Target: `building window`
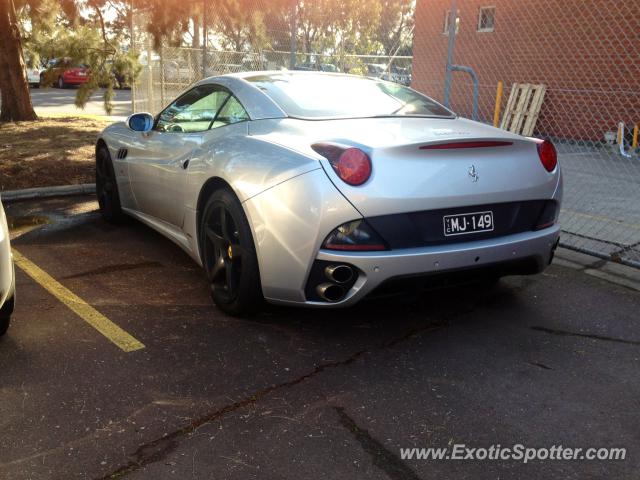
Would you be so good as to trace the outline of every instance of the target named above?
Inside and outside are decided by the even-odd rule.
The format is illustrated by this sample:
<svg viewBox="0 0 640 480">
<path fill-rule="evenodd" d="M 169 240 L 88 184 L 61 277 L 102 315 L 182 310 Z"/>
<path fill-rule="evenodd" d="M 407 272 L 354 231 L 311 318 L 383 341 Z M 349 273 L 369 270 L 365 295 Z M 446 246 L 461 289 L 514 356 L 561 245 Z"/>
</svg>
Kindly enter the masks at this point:
<svg viewBox="0 0 640 480">
<path fill-rule="evenodd" d="M 481 7 L 479 10 L 478 23 L 477 32 L 493 32 L 495 23 L 495 7 Z"/>
<path fill-rule="evenodd" d="M 443 34 L 448 35 L 449 31 L 449 25 L 451 13 L 451 11 L 449 10 L 445 12 L 443 31 Z M 456 36 L 459 32 L 459 29 L 460 19 L 458 15 L 456 18 L 456 32 L 455 30 Z"/>
</svg>

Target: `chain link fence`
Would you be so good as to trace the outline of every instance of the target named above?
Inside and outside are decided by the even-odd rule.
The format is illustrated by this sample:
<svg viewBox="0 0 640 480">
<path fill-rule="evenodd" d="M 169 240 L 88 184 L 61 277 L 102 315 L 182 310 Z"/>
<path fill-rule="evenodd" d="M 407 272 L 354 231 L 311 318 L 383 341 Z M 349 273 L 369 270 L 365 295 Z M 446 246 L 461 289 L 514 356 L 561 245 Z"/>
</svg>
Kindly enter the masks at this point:
<svg viewBox="0 0 640 480">
<path fill-rule="evenodd" d="M 358 9 L 356 0 L 331 0 L 275 2 L 264 0 L 197 0 L 194 4 L 199 8 L 179 47 L 162 46 L 155 49 L 147 29 L 151 12 L 133 8 L 134 49 L 139 52 L 143 70 L 133 87 L 133 110 L 156 112 L 194 82 L 208 76 L 251 70 L 290 69 L 336 71 L 380 77 L 409 85 L 444 103 L 448 86 L 450 107 L 462 116 L 472 117 L 474 110 L 474 84 L 464 70 L 447 74 L 447 63 L 471 68 L 478 78 L 476 116 L 479 121 L 500 126 L 515 84 L 544 85 L 544 94 L 530 134 L 555 141 L 564 174 L 565 197 L 560 218 L 562 232 L 561 245 L 640 268 L 640 152 L 638 148 L 638 126 L 640 119 L 640 3 L 614 0 L 386 0 L 368 0 Z M 375 28 L 382 28 L 385 21 L 393 27 L 377 42 L 362 41 Z M 449 33 L 454 23 L 456 33 L 452 42 Z"/>
<path fill-rule="evenodd" d="M 412 55 L 402 55 L 403 46 L 410 43 L 414 6 L 414 0 L 397 0 L 397 4 L 406 6 L 405 17 L 409 17 L 409 23 L 389 25 L 397 31 L 386 34 L 387 46 L 378 41 L 375 50 L 356 45 L 359 34 L 353 27 L 365 23 L 361 20 L 369 16 L 364 12 L 360 12 L 361 21 L 354 23 L 350 9 L 357 10 L 358 0 L 347 0 L 340 13 L 329 8 L 336 0 L 318 0 L 311 2 L 256 0 L 196 0 L 190 2 L 192 17 L 181 39 L 181 46 L 171 46 L 168 41 L 154 49 L 154 38 L 149 32 L 153 27 L 153 11 L 147 8 L 136 8 L 134 2 L 132 19 L 133 49 L 140 53 L 141 72 L 133 86 L 133 111 L 157 112 L 191 84 L 205 77 L 245 71 L 292 69 L 347 73 L 374 76 L 408 85 L 411 83 Z M 396 8 L 397 13 L 402 16 L 403 10 Z"/>
<path fill-rule="evenodd" d="M 564 175 L 564 200 L 560 220 L 562 228 L 561 245 L 601 257 L 640 267 L 640 160 L 637 137 L 640 112 L 640 3 L 614 0 L 460 0 L 422 0 L 417 3 L 415 35 L 413 44 L 414 68 L 413 87 L 443 101 L 449 52 L 449 25 L 455 17 L 456 33 L 451 54 L 451 63 L 471 67 L 478 77 L 478 121 L 500 125 L 513 85 L 517 83 L 544 85 L 545 93 L 532 135 L 552 139 L 556 145 Z M 452 72 L 450 102 L 452 109 L 463 116 L 471 117 L 473 112 L 473 83 L 465 72 Z M 502 93 L 497 90 L 500 82 L 503 86 Z"/>
</svg>

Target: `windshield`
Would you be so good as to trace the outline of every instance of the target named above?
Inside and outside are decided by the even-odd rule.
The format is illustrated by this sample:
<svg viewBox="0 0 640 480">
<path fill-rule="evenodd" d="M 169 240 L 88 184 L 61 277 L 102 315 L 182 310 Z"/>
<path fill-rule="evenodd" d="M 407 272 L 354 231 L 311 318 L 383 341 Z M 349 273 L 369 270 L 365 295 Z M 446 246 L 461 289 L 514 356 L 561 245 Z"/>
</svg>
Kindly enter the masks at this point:
<svg viewBox="0 0 640 480">
<path fill-rule="evenodd" d="M 393 116 L 455 117 L 453 113 L 430 98 L 402 85 L 370 78 L 346 75 L 296 72 L 284 72 L 275 74 L 251 76 L 244 78 L 259 88 L 275 101 L 289 116 L 304 118 L 341 118 Z"/>
</svg>

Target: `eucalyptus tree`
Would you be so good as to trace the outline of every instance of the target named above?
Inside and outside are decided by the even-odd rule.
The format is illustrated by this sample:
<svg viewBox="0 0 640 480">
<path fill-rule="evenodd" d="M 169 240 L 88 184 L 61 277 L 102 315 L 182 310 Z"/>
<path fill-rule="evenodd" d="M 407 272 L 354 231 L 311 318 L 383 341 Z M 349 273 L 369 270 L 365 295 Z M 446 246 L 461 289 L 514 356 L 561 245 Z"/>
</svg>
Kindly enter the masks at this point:
<svg viewBox="0 0 640 480">
<path fill-rule="evenodd" d="M 89 80 L 77 90 L 76 105 L 83 107 L 93 93 L 101 87 L 106 87 L 103 94 L 105 111 L 110 114 L 112 107 L 114 77 L 134 78 L 137 72 L 135 52 L 122 48 L 127 40 L 121 25 L 127 24 L 130 13 L 127 0 L 0 0 L 0 89 L 2 96 L 1 121 L 34 120 L 36 116 L 31 103 L 25 70 L 26 61 L 32 66 L 42 66 L 52 58 L 65 58 L 68 63 L 86 65 L 90 72 Z"/>
</svg>

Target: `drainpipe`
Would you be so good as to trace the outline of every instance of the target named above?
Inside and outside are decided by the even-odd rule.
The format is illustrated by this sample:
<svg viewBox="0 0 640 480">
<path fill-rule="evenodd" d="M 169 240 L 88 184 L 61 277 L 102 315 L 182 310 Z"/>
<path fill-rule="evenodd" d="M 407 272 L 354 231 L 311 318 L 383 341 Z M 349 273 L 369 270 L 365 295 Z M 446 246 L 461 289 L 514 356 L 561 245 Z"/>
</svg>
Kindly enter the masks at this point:
<svg viewBox="0 0 640 480">
<path fill-rule="evenodd" d="M 473 100 L 472 119 L 478 121 L 479 90 L 479 82 L 477 76 L 475 72 L 471 67 L 465 66 L 455 65 L 451 65 L 450 68 L 451 71 L 458 71 L 462 72 L 467 73 L 471 76 L 473 85 Z"/>
<path fill-rule="evenodd" d="M 449 108 L 450 104 L 450 92 L 452 77 L 452 72 L 451 67 L 453 63 L 453 55 L 455 46 L 457 10 L 456 0 L 452 0 L 451 3 L 449 20 L 448 25 L 448 44 L 447 59 L 445 75 L 444 104 L 445 107 Z"/>
<path fill-rule="evenodd" d="M 472 120 L 478 120 L 479 84 L 477 76 L 475 72 L 471 67 L 458 65 L 453 64 L 453 56 L 455 44 L 457 21 L 457 11 L 456 0 L 451 0 L 451 9 L 449 18 L 448 33 L 449 37 L 448 42 L 447 62 L 445 76 L 444 102 L 444 106 L 450 108 L 450 94 L 452 79 L 452 71 L 458 71 L 470 74 L 473 84 L 473 101 Z"/>
<path fill-rule="evenodd" d="M 618 137 L 619 149 L 620 155 L 621 155 L 627 158 L 631 158 L 633 156 L 632 155 L 624 151 L 624 129 L 625 125 L 624 122 L 620 122 L 618 126 Z"/>
</svg>

